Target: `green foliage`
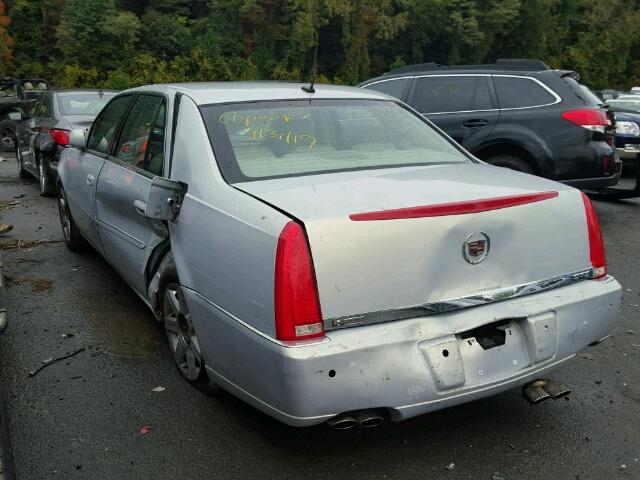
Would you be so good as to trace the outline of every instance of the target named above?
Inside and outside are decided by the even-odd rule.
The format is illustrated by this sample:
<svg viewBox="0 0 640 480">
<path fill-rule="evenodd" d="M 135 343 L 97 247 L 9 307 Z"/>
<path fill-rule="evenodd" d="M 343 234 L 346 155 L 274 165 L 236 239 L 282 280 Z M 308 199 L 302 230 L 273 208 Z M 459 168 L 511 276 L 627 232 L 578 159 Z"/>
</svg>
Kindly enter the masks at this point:
<svg viewBox="0 0 640 480">
<path fill-rule="evenodd" d="M 63 86 L 99 86 L 120 89 L 147 83 L 189 81 L 271 79 L 334 82 L 352 84 L 400 65 L 432 61 L 449 65 L 490 62 L 498 58 L 540 58 L 554 67 L 579 70 L 585 82 L 595 88 L 626 88 L 640 81 L 640 0 L 407 0 L 14 0 L 9 13 L 11 21 L 3 15 L 0 1 L 0 74 L 12 70 L 19 76 L 48 76 Z"/>
</svg>

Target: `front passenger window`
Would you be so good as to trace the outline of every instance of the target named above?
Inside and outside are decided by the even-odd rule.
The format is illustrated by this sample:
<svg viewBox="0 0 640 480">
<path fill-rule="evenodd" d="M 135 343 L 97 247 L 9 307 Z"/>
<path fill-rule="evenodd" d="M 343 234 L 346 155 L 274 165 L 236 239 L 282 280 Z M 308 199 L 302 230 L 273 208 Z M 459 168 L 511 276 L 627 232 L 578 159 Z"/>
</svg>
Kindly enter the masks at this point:
<svg viewBox="0 0 640 480">
<path fill-rule="evenodd" d="M 155 175 L 161 175 L 163 163 L 166 104 L 162 97 L 154 95 L 140 95 L 136 100 L 126 121 L 116 149 L 116 155 L 118 159 L 133 166 L 146 170 Z"/>
</svg>

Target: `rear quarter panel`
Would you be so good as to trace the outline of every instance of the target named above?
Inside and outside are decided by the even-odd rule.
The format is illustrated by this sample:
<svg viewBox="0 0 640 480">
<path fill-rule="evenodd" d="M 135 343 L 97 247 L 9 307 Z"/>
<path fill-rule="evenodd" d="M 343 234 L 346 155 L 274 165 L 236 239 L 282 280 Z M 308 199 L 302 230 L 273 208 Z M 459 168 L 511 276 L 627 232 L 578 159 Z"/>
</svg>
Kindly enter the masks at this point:
<svg viewBox="0 0 640 480">
<path fill-rule="evenodd" d="M 170 225 L 171 246 L 181 284 L 197 293 L 220 309 L 268 336 L 274 336 L 273 281 L 276 246 L 279 234 L 289 218 L 267 205 L 225 183 L 218 169 L 202 118 L 196 104 L 187 97 L 183 97 L 177 125 L 171 179 L 186 182 L 188 189 L 178 220 Z M 206 341 L 207 331 L 213 331 L 204 326 L 204 331 L 197 334 Z"/>
</svg>

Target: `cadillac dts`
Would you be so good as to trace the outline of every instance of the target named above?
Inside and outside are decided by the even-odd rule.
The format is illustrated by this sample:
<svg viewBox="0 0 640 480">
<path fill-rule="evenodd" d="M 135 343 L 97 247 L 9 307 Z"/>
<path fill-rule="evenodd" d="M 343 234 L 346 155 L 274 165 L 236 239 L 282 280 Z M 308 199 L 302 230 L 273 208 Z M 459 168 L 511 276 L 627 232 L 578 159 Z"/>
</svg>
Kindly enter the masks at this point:
<svg viewBox="0 0 640 480">
<path fill-rule="evenodd" d="M 603 240 L 594 208 L 586 196 L 570 186 L 483 163 L 469 154 L 430 122 L 398 100 L 374 91 L 344 87 L 273 82 L 152 85 L 125 91 L 111 99 L 88 131 L 73 130 L 59 165 L 58 197 L 61 222 L 67 246 L 74 251 L 89 245 L 102 255 L 162 321 L 177 367 L 187 381 L 204 390 L 226 389 L 265 413 L 296 427 L 328 422 L 336 428 L 377 425 L 384 419 L 396 421 L 522 386 L 531 402 L 567 393 L 563 387 L 547 379 L 548 372 L 574 356 L 580 350 L 607 337 L 615 325 L 621 298 L 620 284 L 607 273 Z"/>
</svg>

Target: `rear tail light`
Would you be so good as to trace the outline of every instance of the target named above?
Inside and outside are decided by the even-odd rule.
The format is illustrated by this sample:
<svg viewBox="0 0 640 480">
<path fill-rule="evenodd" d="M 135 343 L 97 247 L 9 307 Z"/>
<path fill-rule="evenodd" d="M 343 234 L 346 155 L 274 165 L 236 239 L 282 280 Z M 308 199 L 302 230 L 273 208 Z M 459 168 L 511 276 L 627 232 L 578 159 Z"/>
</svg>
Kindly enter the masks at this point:
<svg viewBox="0 0 640 480">
<path fill-rule="evenodd" d="M 65 130 L 57 129 L 42 129 L 41 131 L 49 134 L 52 138 L 55 143 L 62 146 L 69 146 L 69 131 Z"/>
<path fill-rule="evenodd" d="M 561 116 L 566 120 L 589 130 L 605 134 L 607 127 L 611 127 L 611 120 L 607 117 L 606 112 L 596 109 L 580 109 L 576 110 L 564 111 Z"/>
<path fill-rule="evenodd" d="M 590 258 L 596 279 L 604 278 L 607 274 L 606 260 L 604 243 L 602 234 L 597 215 L 590 200 L 586 194 L 582 193 L 586 216 L 590 249 Z"/>
<path fill-rule="evenodd" d="M 298 223 L 291 221 L 285 225 L 279 237 L 276 251 L 274 293 L 276 338 L 285 341 L 310 339 L 324 336 L 324 332 L 320 305 L 313 264 L 305 233 Z"/>
</svg>

